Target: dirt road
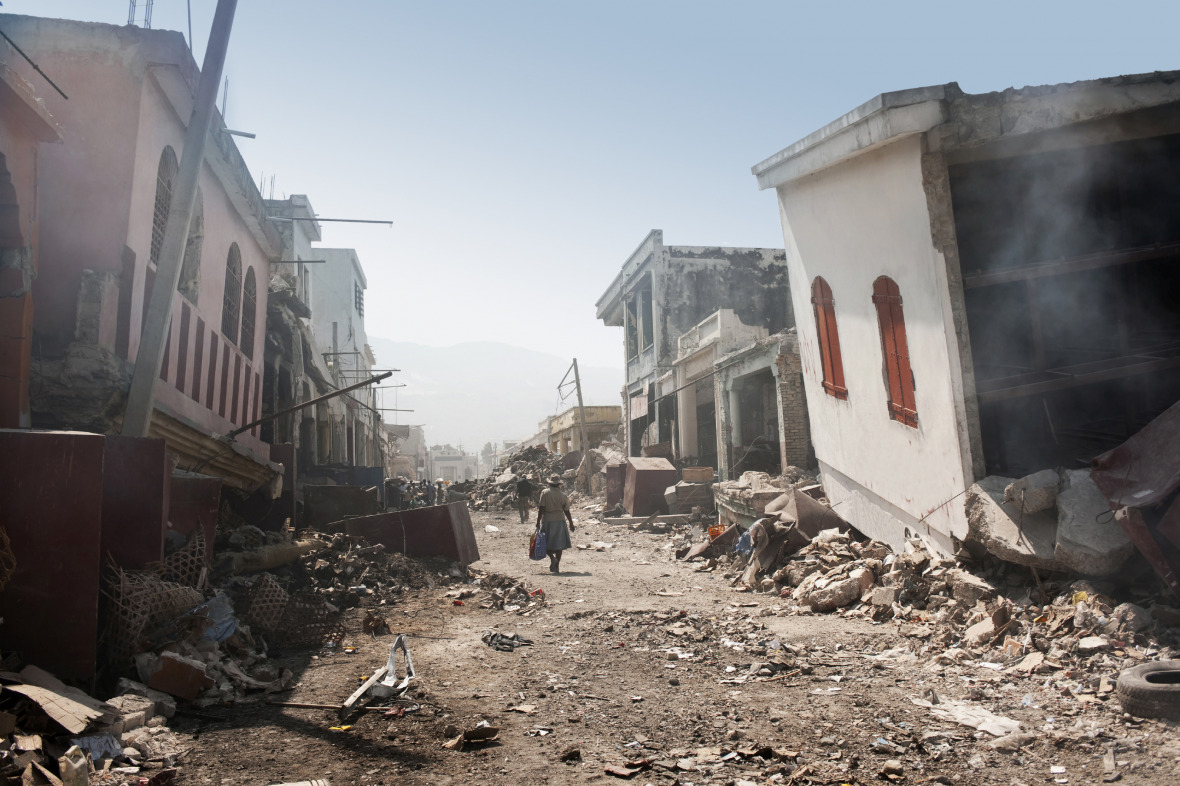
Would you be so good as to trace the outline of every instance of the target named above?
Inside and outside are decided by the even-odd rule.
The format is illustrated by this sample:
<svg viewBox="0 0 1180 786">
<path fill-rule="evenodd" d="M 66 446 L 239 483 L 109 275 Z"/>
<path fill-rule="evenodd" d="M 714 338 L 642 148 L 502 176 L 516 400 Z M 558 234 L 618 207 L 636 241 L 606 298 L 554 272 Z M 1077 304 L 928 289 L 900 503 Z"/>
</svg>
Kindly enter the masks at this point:
<svg viewBox="0 0 1180 786">
<path fill-rule="evenodd" d="M 172 724 L 193 749 L 180 762 L 185 783 L 258 784 L 325 778 L 334 784 L 614 782 L 605 767 L 637 763 L 636 783 L 867 783 L 888 780 L 974 784 L 1101 783 L 1105 765 L 1126 783 L 1171 784 L 1180 781 L 1180 747 L 1174 727 L 1124 718 L 1113 697 L 1083 703 L 1064 699 L 1049 680 L 1018 680 L 986 666 L 932 666 L 908 653 L 924 646 L 914 629 L 835 616 L 783 616 L 778 597 L 737 592 L 722 577 L 670 559 L 670 537 L 601 524 L 581 525 L 574 543 L 609 542 L 610 548 L 570 551 L 558 576 L 525 557 L 528 530 L 512 512 L 473 515 L 483 560 L 472 568 L 509 574 L 545 591 L 547 604 L 527 615 L 481 608 L 479 594 L 456 607 L 444 594 L 457 586 L 438 576 L 436 586 L 406 593 L 399 604 L 380 607 L 394 631 L 410 633 L 421 710 L 396 719 L 376 712 L 358 716 L 342 731 L 333 712 L 250 703 L 216 711 L 226 720 L 179 718 Z M 338 704 L 387 657 L 390 639 L 360 633 L 361 608 L 346 615 L 353 655 L 330 650 L 289 660 L 300 681 L 282 701 Z M 993 735 L 935 717 L 912 698 L 945 702 L 963 699 L 1021 723 L 1031 737 L 1014 753 L 990 749 Z M 497 742 L 460 751 L 442 748 L 448 727 L 470 728 L 483 721 L 501 730 Z M 493 650 L 480 639 L 488 631 L 519 634 L 535 643 L 510 653 Z"/>
</svg>

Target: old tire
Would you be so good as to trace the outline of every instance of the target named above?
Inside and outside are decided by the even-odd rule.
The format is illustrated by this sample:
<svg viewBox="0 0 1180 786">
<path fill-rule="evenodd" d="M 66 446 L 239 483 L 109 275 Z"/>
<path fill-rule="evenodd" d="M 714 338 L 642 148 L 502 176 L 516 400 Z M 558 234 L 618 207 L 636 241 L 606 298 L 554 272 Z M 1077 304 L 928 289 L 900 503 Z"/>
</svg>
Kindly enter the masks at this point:
<svg viewBox="0 0 1180 786">
<path fill-rule="evenodd" d="M 1142 664 L 1122 672 L 1117 680 L 1117 690 L 1124 712 L 1140 717 L 1180 720 L 1180 660 L 1166 660 Z"/>
</svg>

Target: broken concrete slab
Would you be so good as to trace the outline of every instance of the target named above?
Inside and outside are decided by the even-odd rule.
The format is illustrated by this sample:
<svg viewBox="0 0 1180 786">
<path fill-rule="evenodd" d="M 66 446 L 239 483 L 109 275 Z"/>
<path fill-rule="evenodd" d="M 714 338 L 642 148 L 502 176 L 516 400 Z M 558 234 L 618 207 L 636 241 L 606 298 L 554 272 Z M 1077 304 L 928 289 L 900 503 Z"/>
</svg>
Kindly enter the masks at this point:
<svg viewBox="0 0 1180 786">
<path fill-rule="evenodd" d="M 833 508 L 798 490 L 792 489 L 782 496 L 788 497 L 777 513 L 779 520 L 784 523 L 795 523 L 799 532 L 809 541 L 819 535 L 820 531 L 834 529 L 842 533 L 850 532 L 851 527 Z"/>
<path fill-rule="evenodd" d="M 176 710 L 176 702 L 175 698 L 164 692 L 152 689 L 141 683 L 125 678 L 119 678 L 116 688 L 121 696 L 133 695 L 152 700 L 154 704 L 154 715 L 162 715 L 167 718 L 174 717 Z"/>
<path fill-rule="evenodd" d="M 114 725 L 118 727 L 117 729 L 110 729 L 111 733 L 119 734 L 130 731 L 145 725 L 156 714 L 156 703 L 150 699 L 144 697 L 132 695 L 123 695 L 109 700 L 107 703 L 119 709 L 120 716 Z"/>
<path fill-rule="evenodd" d="M 1089 470 L 1074 470 L 1065 472 L 1066 484 L 1057 497 L 1058 517 L 1055 547 L 1055 559 L 1067 568 L 1083 575 L 1098 577 L 1112 575 L 1120 569 L 1134 551 L 1134 545 L 1122 528 L 1115 522 L 1108 501 L 1093 480 Z"/>
<path fill-rule="evenodd" d="M 994 588 L 984 580 L 964 570 L 956 568 L 946 572 L 946 580 L 951 587 L 954 597 L 971 606 L 982 600 L 990 598 L 994 593 Z"/>
<path fill-rule="evenodd" d="M 985 619 L 967 628 L 964 632 L 964 639 L 973 644 L 978 644 L 990 640 L 996 633 L 995 625 L 991 618 L 985 618 Z"/>
<path fill-rule="evenodd" d="M 698 507 L 704 511 L 710 511 L 714 508 L 711 484 L 682 481 L 671 487 L 665 492 L 665 501 L 670 512 L 674 514 L 690 514 L 694 507 Z"/>
<path fill-rule="evenodd" d="M 1151 612 L 1133 603 L 1125 602 L 1115 607 L 1111 615 L 1112 618 L 1118 621 L 1121 627 L 1134 633 L 1138 633 L 1149 627 L 1154 620 Z"/>
<path fill-rule="evenodd" d="M 602 523 L 613 525 L 622 525 L 633 526 L 646 523 L 653 523 L 675 525 L 685 525 L 690 523 L 691 517 L 685 514 L 670 514 L 666 515 L 661 515 L 642 517 L 632 517 L 628 516 L 612 517 L 605 519 Z"/>
<path fill-rule="evenodd" d="M 965 504 L 968 521 L 968 542 L 977 543 L 993 555 L 1006 561 L 1039 569 L 1054 571 L 1062 569 L 1055 556 L 1057 521 L 1053 513 L 1046 511 L 1022 512 L 1018 506 L 1004 500 L 1005 490 L 1016 481 L 1002 476 L 988 476 L 973 484 L 967 492 Z"/>
<path fill-rule="evenodd" d="M 869 599 L 870 603 L 875 606 L 890 606 L 899 600 L 901 589 L 896 587 L 881 587 L 874 588 Z"/>
<path fill-rule="evenodd" d="M 836 581 L 822 588 L 814 590 L 807 594 L 805 601 L 814 612 L 827 612 L 850 604 L 858 600 L 874 584 L 874 576 L 871 570 L 864 568 L 856 568 L 846 578 Z"/>
<path fill-rule="evenodd" d="M 1047 510 L 1055 506 L 1061 480 L 1055 470 L 1047 469 L 1019 479 L 1008 485 L 1005 489 L 1004 498 L 1005 502 L 1014 504 L 1017 508 L 1027 514 Z"/>
<path fill-rule="evenodd" d="M 165 652 L 160 655 L 156 663 L 156 669 L 147 684 L 152 688 L 192 702 L 201 692 L 214 686 L 215 680 L 206 674 L 205 664 L 172 652 Z"/>
</svg>

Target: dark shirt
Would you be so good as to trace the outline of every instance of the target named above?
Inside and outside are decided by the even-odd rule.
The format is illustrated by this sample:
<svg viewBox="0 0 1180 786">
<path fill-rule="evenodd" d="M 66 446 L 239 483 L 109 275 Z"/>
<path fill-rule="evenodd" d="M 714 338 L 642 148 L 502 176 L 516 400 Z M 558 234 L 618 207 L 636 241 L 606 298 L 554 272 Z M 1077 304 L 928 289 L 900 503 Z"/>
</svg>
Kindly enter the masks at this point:
<svg viewBox="0 0 1180 786">
<path fill-rule="evenodd" d="M 522 498 L 531 497 L 534 491 L 534 485 L 526 478 L 518 481 L 517 488 L 517 494 L 518 498 Z"/>
</svg>

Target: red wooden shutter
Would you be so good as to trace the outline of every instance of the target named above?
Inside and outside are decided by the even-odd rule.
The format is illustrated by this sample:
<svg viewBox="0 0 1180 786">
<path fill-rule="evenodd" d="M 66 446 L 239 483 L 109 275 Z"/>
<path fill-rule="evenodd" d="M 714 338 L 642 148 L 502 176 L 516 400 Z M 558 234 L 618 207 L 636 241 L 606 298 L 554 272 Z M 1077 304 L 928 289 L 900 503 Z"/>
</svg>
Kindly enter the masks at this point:
<svg viewBox="0 0 1180 786">
<path fill-rule="evenodd" d="M 834 393 L 837 397 L 846 399 L 848 395 L 846 388 L 842 365 L 842 358 L 838 333 L 834 311 L 834 302 L 831 298 L 829 289 L 829 298 L 825 305 L 825 318 L 828 324 L 827 332 L 829 339 L 832 368 L 832 384 L 836 389 Z"/>
<path fill-rule="evenodd" d="M 888 384 L 889 408 L 891 417 L 910 426 L 917 427 L 917 417 L 913 377 L 910 365 L 901 296 L 897 284 L 889 278 L 882 276 L 874 284 L 873 300 L 877 311 L 882 340 L 882 348 Z"/>
<path fill-rule="evenodd" d="M 839 341 L 834 312 L 834 302 L 830 287 L 822 277 L 817 277 L 814 282 L 812 302 L 814 306 L 821 356 L 823 375 L 823 387 L 829 394 L 846 400 L 848 395 L 845 387 Z"/>
</svg>

